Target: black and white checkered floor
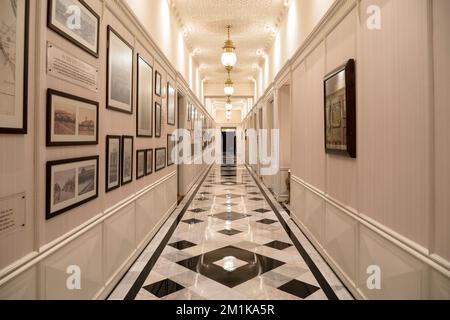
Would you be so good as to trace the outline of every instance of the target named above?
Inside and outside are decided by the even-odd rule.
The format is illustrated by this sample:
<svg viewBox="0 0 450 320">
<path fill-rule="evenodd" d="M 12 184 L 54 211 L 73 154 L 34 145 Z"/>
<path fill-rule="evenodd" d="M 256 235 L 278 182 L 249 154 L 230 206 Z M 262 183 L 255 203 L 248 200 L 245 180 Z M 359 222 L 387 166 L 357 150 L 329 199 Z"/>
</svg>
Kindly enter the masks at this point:
<svg viewBox="0 0 450 320">
<path fill-rule="evenodd" d="M 246 167 L 230 166 L 215 166 L 198 188 L 179 215 L 173 234 L 168 233 L 162 250 L 145 251 L 113 294 L 109 299 L 174 300 L 285 300 L 308 299 L 353 299 L 316 252 L 312 258 L 278 211 L 263 188 L 256 183 Z"/>
</svg>

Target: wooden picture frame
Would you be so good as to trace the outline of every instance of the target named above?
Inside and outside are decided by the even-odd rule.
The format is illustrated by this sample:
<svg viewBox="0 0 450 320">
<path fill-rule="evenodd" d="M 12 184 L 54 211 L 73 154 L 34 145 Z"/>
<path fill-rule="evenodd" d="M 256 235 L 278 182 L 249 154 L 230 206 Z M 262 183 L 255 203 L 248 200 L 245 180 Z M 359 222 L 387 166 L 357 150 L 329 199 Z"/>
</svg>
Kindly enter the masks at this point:
<svg viewBox="0 0 450 320">
<path fill-rule="evenodd" d="M 334 70 L 325 77 L 324 84 L 324 111 L 325 151 L 329 154 L 341 154 L 353 158 L 357 158 L 356 123 L 356 84 L 355 59 L 350 59 L 346 64 Z"/>
<path fill-rule="evenodd" d="M 121 157 L 121 185 L 123 186 L 128 184 L 132 182 L 134 173 L 133 170 L 134 141 L 134 137 L 130 136 L 122 136 Z"/>
<path fill-rule="evenodd" d="M 106 107 L 108 109 L 128 114 L 133 114 L 133 88 L 134 52 L 134 48 L 109 25 L 107 26 L 107 63 L 106 68 L 107 72 L 106 97 Z"/>
<path fill-rule="evenodd" d="M 64 146 L 93 145 L 97 145 L 99 140 L 99 103 L 80 97 L 51 89 L 47 89 L 46 143 L 47 147 Z"/>
<path fill-rule="evenodd" d="M 121 151 L 122 145 L 122 137 L 120 136 L 108 135 L 106 138 L 106 157 L 105 189 L 107 193 L 121 187 L 121 161 L 122 155 Z"/>
<path fill-rule="evenodd" d="M 176 122 L 176 93 L 175 89 L 171 85 L 169 81 L 167 84 L 167 124 L 171 126 L 175 126 Z"/>
<path fill-rule="evenodd" d="M 3 14 L 0 18 L 0 25 L 10 25 L 14 24 L 14 28 L 8 29 L 5 34 L 6 44 L 10 49 L 1 51 L 0 54 L 4 56 L 4 60 L 8 62 L 6 65 L 0 66 L 0 110 L 4 110 L 0 114 L 0 134 L 27 134 L 28 130 L 28 103 L 29 47 L 30 0 L 17 0 L 17 7 L 12 7 L 12 2 L 8 1 L 2 2 L 0 8 Z M 22 38 L 16 39 L 18 34 Z M 17 73 L 22 76 L 17 78 Z"/>
<path fill-rule="evenodd" d="M 166 168 L 166 162 L 167 152 L 166 148 L 158 148 L 156 149 L 155 150 L 155 172 L 161 171 L 162 170 Z"/>
<path fill-rule="evenodd" d="M 172 158 L 172 151 L 174 150 L 176 143 L 175 139 L 171 139 L 175 136 L 171 134 L 167 134 L 167 167 L 174 165 L 174 161 Z"/>
<path fill-rule="evenodd" d="M 155 71 L 155 95 L 158 95 L 156 96 L 161 97 L 162 91 L 162 76 L 156 69 Z"/>
<path fill-rule="evenodd" d="M 137 100 L 136 105 L 137 109 L 136 118 L 136 125 L 137 137 L 144 138 L 153 138 L 153 67 L 139 54 L 137 54 Z"/>
<path fill-rule="evenodd" d="M 47 27 L 55 32 L 67 40 L 93 56 L 99 58 L 100 19 L 100 16 L 83 0 L 48 0 Z M 67 24 L 67 13 L 73 15 L 71 21 L 77 28 L 70 28 Z M 74 6 L 79 9 L 68 8 Z M 61 11 L 57 11 L 59 7 Z"/>
<path fill-rule="evenodd" d="M 136 180 L 138 180 L 146 176 L 146 150 L 137 150 L 136 153 Z"/>
<path fill-rule="evenodd" d="M 145 149 L 146 166 L 145 175 L 147 176 L 152 174 L 153 172 L 153 149 L 147 149 L 146 151 Z"/>
<path fill-rule="evenodd" d="M 155 137 L 157 138 L 161 138 L 162 132 L 162 107 L 160 103 L 156 102 L 155 103 Z"/>
<path fill-rule="evenodd" d="M 49 220 L 95 199 L 98 197 L 99 156 L 93 156 L 91 157 L 79 158 L 47 162 L 46 167 L 46 220 Z"/>
</svg>

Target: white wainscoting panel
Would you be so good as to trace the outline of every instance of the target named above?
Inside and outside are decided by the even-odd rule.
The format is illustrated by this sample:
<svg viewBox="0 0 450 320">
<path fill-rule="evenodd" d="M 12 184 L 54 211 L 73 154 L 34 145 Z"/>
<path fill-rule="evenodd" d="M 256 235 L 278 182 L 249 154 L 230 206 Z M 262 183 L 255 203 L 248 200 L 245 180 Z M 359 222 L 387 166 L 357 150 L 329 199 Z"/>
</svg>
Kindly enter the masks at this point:
<svg viewBox="0 0 450 320">
<path fill-rule="evenodd" d="M 37 287 L 37 267 L 32 267 L 13 280 L 9 282 L 5 285 L 0 288 L 0 300 L 35 300 L 38 298 Z"/>
</svg>

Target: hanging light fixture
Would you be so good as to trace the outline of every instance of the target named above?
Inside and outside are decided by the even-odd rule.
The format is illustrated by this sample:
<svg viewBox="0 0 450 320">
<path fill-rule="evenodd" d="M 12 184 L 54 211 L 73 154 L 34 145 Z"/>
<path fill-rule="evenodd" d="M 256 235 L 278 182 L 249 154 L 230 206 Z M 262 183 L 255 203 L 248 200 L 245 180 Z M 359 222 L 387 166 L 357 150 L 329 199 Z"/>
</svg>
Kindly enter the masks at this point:
<svg viewBox="0 0 450 320">
<path fill-rule="evenodd" d="M 225 108 L 227 112 L 231 112 L 232 108 L 233 108 L 231 102 L 231 98 L 232 97 L 228 96 L 227 102 L 225 106 Z"/>
<path fill-rule="evenodd" d="M 228 72 L 228 78 L 226 82 L 225 83 L 224 91 L 225 95 L 230 96 L 232 96 L 234 93 L 234 88 L 233 86 L 234 84 L 231 78 L 230 71 L 229 69 Z"/>
<path fill-rule="evenodd" d="M 223 47 L 223 51 L 221 59 L 222 63 L 228 71 L 229 70 L 230 70 L 236 65 L 237 61 L 237 56 L 235 52 L 235 47 L 233 42 L 230 37 L 230 33 L 231 25 L 227 25 L 228 33 L 228 40 L 225 42 L 225 46 Z"/>
</svg>

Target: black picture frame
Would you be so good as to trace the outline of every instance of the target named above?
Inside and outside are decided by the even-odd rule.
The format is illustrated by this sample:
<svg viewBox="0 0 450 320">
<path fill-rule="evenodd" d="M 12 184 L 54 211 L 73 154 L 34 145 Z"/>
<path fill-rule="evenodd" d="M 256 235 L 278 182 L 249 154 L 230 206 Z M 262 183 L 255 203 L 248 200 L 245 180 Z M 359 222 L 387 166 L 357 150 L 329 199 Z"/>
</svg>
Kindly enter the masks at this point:
<svg viewBox="0 0 450 320">
<path fill-rule="evenodd" d="M 161 73 L 159 73 L 156 69 L 155 72 L 155 94 L 156 96 L 161 97 L 162 83 L 162 77 Z"/>
<path fill-rule="evenodd" d="M 155 149 L 155 172 L 161 171 L 162 170 L 166 168 L 167 150 L 166 148 L 159 148 Z M 163 164 L 158 164 L 158 156 L 162 151 L 164 154 L 164 161 L 161 163 Z"/>
<path fill-rule="evenodd" d="M 80 206 L 97 198 L 99 194 L 99 156 L 93 156 L 89 157 L 79 158 L 60 160 L 56 161 L 51 161 L 47 162 L 46 167 L 46 220 L 50 220 L 60 215 Z M 59 209 L 52 211 L 52 199 L 54 199 L 52 192 L 52 177 L 53 179 L 52 170 L 54 167 L 63 166 L 71 164 L 83 163 L 84 162 L 94 162 L 96 167 L 95 170 L 95 186 L 93 190 L 94 194 L 91 196 L 75 202 Z M 76 185 L 80 183 L 80 179 L 78 169 L 79 167 L 74 166 L 74 167 L 68 170 L 75 170 L 76 173 L 74 177 L 73 186 L 68 186 L 73 188 L 74 197 L 75 197 Z M 77 194 L 78 198 L 83 195 Z M 65 189 L 67 186 L 67 181 L 64 187 Z"/>
<path fill-rule="evenodd" d="M 25 32 L 23 42 L 24 40 L 24 45 L 23 52 L 24 50 L 23 65 L 23 87 L 20 94 L 22 95 L 22 122 L 21 127 L 2 127 L 0 123 L 0 134 L 28 134 L 28 100 L 29 60 L 29 49 L 30 17 L 30 0 L 24 0 L 25 5 L 24 22 L 24 28 Z"/>
<path fill-rule="evenodd" d="M 176 91 L 174 87 L 169 83 L 171 82 L 167 82 L 167 97 L 166 101 L 167 105 L 167 124 L 171 126 L 175 126 L 176 122 L 176 107 L 177 109 L 176 102 Z M 173 103 L 171 100 L 171 91 L 173 91 Z M 169 121 L 172 117 L 171 113 L 173 113 L 173 121 Z"/>
<path fill-rule="evenodd" d="M 145 157 L 146 161 L 145 168 L 145 175 L 148 176 L 152 174 L 153 172 L 153 149 L 149 149 L 145 150 Z M 150 158 L 149 160 L 149 156 L 150 154 Z"/>
<path fill-rule="evenodd" d="M 138 53 L 137 56 L 137 78 L 136 85 L 137 89 L 136 108 L 136 136 L 140 138 L 153 138 L 153 122 L 154 124 L 153 117 L 154 119 L 153 110 L 153 89 L 154 91 L 153 84 L 153 68 L 150 63 L 147 62 L 144 57 Z M 140 87 L 140 63 L 143 63 L 148 66 L 151 70 L 152 74 L 150 87 L 152 91 L 150 105 L 150 124 L 151 126 L 149 134 L 142 134 L 140 130 L 140 111 L 141 106 L 139 102 L 140 100 L 140 92 L 141 88 Z"/>
<path fill-rule="evenodd" d="M 77 96 L 67 93 L 51 89 L 47 89 L 46 122 L 46 146 L 48 147 L 71 146 L 98 145 L 99 139 L 99 102 L 86 99 L 82 97 Z M 96 111 L 95 120 L 95 140 L 91 141 L 76 140 L 58 141 L 54 140 L 53 116 L 53 105 L 54 97 L 58 97 L 90 105 L 95 107 L 95 113 Z M 76 130 L 76 127 L 80 128 L 80 123 L 78 122 L 82 119 L 75 118 L 75 126 L 74 130 Z M 79 137 L 82 137 L 83 135 L 78 134 Z M 65 135 L 61 135 L 62 138 Z M 67 134 L 66 137 L 70 137 Z M 78 112 L 75 114 L 79 114 Z"/>
<path fill-rule="evenodd" d="M 175 149 L 176 141 L 171 139 L 173 138 L 171 137 L 175 137 L 171 134 L 167 134 L 167 167 L 174 165 L 174 162 L 171 156 L 171 154 L 174 147 Z"/>
<path fill-rule="evenodd" d="M 139 180 L 145 177 L 146 175 L 146 150 L 137 150 L 136 153 L 136 180 Z M 143 168 L 142 173 L 139 172 L 140 158 L 139 160 L 141 154 L 143 157 Z"/>
<path fill-rule="evenodd" d="M 59 0 L 49 0 L 48 2 L 47 23 L 47 27 L 70 42 L 88 53 L 96 58 L 99 58 L 100 31 L 100 16 L 83 0 L 75 0 L 75 2 L 78 2 L 96 18 L 97 22 L 97 30 L 96 35 L 97 39 L 96 48 L 97 49 L 93 50 L 79 41 L 72 35 L 68 34 L 67 32 L 55 25 L 52 21 L 53 21 L 52 17 L 54 2 Z"/>
<path fill-rule="evenodd" d="M 124 186 L 133 182 L 133 177 L 134 173 L 133 169 L 134 159 L 134 137 L 132 136 L 122 136 L 121 153 L 121 186 Z M 124 176 L 125 170 L 125 151 L 126 153 L 125 146 L 125 141 L 130 139 L 131 143 L 131 149 L 130 154 L 131 158 L 129 162 L 130 168 L 129 167 L 130 174 L 130 178 L 129 180 L 125 180 Z"/>
<path fill-rule="evenodd" d="M 120 188 L 121 184 L 121 175 L 122 167 L 121 163 L 122 159 L 122 138 L 121 136 L 113 135 L 108 135 L 106 138 L 106 153 L 105 182 L 105 189 L 106 193 L 108 193 L 116 189 Z M 117 162 L 118 160 L 117 184 L 113 186 L 110 186 L 110 151 L 110 141 L 112 141 L 113 140 L 117 140 L 119 148 L 118 157 Z"/>
<path fill-rule="evenodd" d="M 134 89 L 134 48 L 114 29 L 111 25 L 107 25 L 107 47 L 106 70 L 106 108 L 115 111 L 123 113 L 133 115 L 133 101 L 134 97 L 133 93 Z M 129 111 L 112 105 L 110 103 L 110 97 L 111 89 L 109 83 L 110 83 L 110 79 L 111 71 L 110 73 L 111 38 L 111 34 L 113 34 L 124 44 L 131 50 L 131 77 L 130 90 L 131 88 L 130 97 L 130 102 Z"/>
<path fill-rule="evenodd" d="M 351 158 L 357 158 L 357 133 L 356 104 L 356 75 L 355 66 L 356 64 L 354 59 L 350 59 L 347 63 L 334 70 L 325 76 L 324 85 L 324 138 L 325 152 L 328 154 L 334 154 L 347 156 Z M 333 147 L 330 141 L 333 119 L 332 114 L 332 106 L 328 102 L 330 96 L 337 93 L 339 91 L 345 91 L 345 109 L 342 109 L 342 103 L 339 104 L 342 118 L 338 119 L 340 123 L 341 137 L 345 137 L 347 144 Z M 345 81 L 344 88 L 332 92 L 327 88 L 332 84 L 331 81 L 339 81 L 339 77 Z M 345 119 L 345 127 L 342 128 L 343 119 Z"/>
<path fill-rule="evenodd" d="M 155 103 L 155 138 L 161 138 L 162 134 L 162 107 L 160 103 L 156 102 Z"/>
</svg>

